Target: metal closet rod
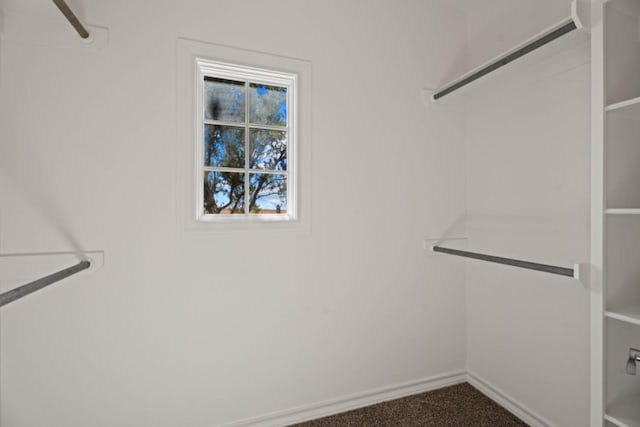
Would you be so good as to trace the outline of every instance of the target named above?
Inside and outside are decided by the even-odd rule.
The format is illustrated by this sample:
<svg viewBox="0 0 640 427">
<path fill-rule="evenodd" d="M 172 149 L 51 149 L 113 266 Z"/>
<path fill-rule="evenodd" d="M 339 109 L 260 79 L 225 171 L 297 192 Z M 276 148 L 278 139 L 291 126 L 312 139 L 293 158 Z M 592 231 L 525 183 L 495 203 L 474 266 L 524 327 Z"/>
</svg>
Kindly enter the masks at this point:
<svg viewBox="0 0 640 427">
<path fill-rule="evenodd" d="M 83 260 L 77 264 L 26 284 L 6 292 L 0 294 L 0 307 L 12 302 L 64 279 L 86 269 L 90 268 L 91 264 L 90 260 Z"/>
<path fill-rule="evenodd" d="M 89 39 L 90 35 L 89 31 L 85 28 L 73 12 L 69 7 L 64 0 L 53 0 L 54 3 L 70 23 L 78 33 L 82 39 Z"/>
<path fill-rule="evenodd" d="M 552 31 L 540 37 L 533 40 L 515 51 L 500 57 L 464 78 L 447 86 L 440 90 L 436 91 L 433 95 L 433 99 L 437 100 L 449 94 L 498 69 L 535 50 L 568 33 L 577 29 L 576 23 L 572 20 L 571 21 Z"/>
<path fill-rule="evenodd" d="M 543 264 L 520 260 L 489 255 L 453 249 L 437 246 L 433 246 L 433 251 L 453 255 L 480 260 L 512 266 L 527 269 L 535 270 L 570 277 L 575 277 L 575 270 L 570 268 L 556 266 Z"/>
</svg>

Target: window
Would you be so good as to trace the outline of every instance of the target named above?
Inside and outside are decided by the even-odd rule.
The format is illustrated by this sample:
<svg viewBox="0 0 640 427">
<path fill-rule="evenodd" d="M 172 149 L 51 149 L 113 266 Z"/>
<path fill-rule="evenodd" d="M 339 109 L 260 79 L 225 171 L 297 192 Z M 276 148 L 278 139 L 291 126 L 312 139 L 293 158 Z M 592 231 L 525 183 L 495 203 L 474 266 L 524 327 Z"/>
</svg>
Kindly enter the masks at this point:
<svg viewBox="0 0 640 427">
<path fill-rule="evenodd" d="M 180 227 L 186 231 L 209 232 L 291 230 L 306 232 L 310 231 L 311 63 L 304 60 L 179 38 L 177 42 L 177 109 L 179 120 L 177 144 L 177 197 Z"/>
<path fill-rule="evenodd" d="M 198 164 L 201 183 L 197 200 L 199 219 L 205 221 L 214 221 L 246 217 L 257 217 L 264 220 L 284 220 L 295 217 L 295 163 L 291 154 L 295 151 L 294 104 L 297 77 L 293 74 L 266 70 L 200 59 L 196 62 L 199 72 L 198 99 L 200 143 Z"/>
</svg>

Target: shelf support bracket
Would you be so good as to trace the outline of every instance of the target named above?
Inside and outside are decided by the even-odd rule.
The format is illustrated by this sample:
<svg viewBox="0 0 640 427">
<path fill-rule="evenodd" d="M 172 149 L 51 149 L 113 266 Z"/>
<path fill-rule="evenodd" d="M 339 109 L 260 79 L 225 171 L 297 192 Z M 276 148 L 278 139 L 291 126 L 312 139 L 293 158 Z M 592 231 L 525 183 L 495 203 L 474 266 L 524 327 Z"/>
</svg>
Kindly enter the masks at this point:
<svg viewBox="0 0 640 427">
<path fill-rule="evenodd" d="M 586 33 L 590 33 L 591 26 L 590 11 L 591 6 L 589 2 L 582 0 L 573 0 L 571 3 L 571 16 L 575 24 L 577 29 L 581 31 Z"/>
</svg>

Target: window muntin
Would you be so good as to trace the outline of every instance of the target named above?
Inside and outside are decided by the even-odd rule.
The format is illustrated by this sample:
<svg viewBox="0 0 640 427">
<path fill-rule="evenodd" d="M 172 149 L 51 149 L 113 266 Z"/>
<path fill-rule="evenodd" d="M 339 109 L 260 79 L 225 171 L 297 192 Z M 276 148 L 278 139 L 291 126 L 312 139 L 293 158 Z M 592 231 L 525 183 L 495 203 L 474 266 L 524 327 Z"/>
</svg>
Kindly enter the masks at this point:
<svg viewBox="0 0 640 427">
<path fill-rule="evenodd" d="M 197 199 L 196 216 L 199 220 L 214 221 L 242 219 L 287 220 L 296 218 L 294 184 L 293 179 L 294 121 L 292 103 L 296 80 L 295 75 L 199 60 L 199 104 L 200 120 L 198 172 L 200 187 Z"/>
</svg>

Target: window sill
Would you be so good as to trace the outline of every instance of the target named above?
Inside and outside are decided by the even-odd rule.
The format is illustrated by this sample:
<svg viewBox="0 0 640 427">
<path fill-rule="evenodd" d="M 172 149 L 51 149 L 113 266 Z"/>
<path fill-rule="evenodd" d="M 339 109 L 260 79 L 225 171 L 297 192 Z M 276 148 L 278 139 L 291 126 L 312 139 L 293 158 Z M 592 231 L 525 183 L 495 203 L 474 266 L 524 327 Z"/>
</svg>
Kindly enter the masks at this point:
<svg viewBox="0 0 640 427">
<path fill-rule="evenodd" d="M 306 233 L 308 229 L 302 221 L 285 215 L 274 216 L 250 217 L 243 216 L 235 217 L 228 217 L 222 218 L 218 216 L 207 215 L 194 220 L 186 224 L 186 231 L 191 232 L 209 232 L 213 233 L 247 231 L 290 231 Z"/>
</svg>

